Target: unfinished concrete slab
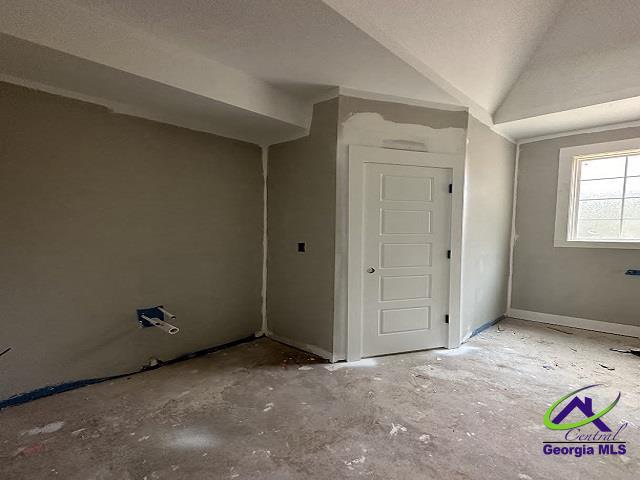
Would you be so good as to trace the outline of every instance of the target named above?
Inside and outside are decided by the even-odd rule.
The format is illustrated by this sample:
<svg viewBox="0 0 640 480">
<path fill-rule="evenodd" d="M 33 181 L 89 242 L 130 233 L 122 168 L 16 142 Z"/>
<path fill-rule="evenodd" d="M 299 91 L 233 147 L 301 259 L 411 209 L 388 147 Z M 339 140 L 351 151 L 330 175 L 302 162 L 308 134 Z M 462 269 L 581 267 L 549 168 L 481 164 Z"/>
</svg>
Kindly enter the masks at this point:
<svg viewBox="0 0 640 480">
<path fill-rule="evenodd" d="M 640 347 L 640 340 L 508 319 L 482 333 L 457 350 L 435 350 L 368 359 L 352 364 L 327 364 L 317 358 L 264 338 L 205 356 L 108 383 L 91 386 L 0 411 L 0 469 L 2 479 L 214 479 L 234 478 L 287 479 L 367 478 L 384 479 L 566 479 L 589 478 L 637 479 L 640 471 L 640 381 L 640 357 L 611 350 Z M 613 398 L 621 391 L 620 404 L 604 417 L 612 428 L 627 420 L 628 426 L 621 435 L 627 446 L 627 455 L 544 456 L 543 441 L 560 441 L 563 434 L 546 429 L 542 416 L 552 402 L 575 389 L 597 383 L 605 385 L 604 396 Z"/>
</svg>

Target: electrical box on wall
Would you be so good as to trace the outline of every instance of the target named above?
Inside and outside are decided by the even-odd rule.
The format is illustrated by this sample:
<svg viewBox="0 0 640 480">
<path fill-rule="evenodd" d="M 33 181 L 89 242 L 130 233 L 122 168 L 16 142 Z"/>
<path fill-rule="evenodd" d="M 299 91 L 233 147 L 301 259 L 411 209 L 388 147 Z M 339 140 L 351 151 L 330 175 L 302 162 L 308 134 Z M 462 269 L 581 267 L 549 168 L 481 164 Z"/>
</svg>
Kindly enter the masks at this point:
<svg viewBox="0 0 640 480">
<path fill-rule="evenodd" d="M 165 321 L 165 316 L 169 319 L 173 320 L 177 318 L 175 315 L 168 311 L 161 305 L 153 307 L 138 309 L 136 311 L 138 322 L 142 328 L 156 327 L 165 332 L 171 335 L 173 335 L 179 332 L 179 328 Z"/>
</svg>

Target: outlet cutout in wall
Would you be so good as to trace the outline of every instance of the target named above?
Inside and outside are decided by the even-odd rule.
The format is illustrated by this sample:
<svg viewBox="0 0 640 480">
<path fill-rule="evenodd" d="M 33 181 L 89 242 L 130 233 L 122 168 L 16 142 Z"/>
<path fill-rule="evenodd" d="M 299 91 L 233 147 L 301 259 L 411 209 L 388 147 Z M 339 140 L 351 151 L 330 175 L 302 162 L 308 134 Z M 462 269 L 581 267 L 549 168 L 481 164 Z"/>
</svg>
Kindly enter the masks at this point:
<svg viewBox="0 0 640 480">
<path fill-rule="evenodd" d="M 306 243 L 304 242 L 298 242 L 297 245 L 297 252 L 301 253 L 305 253 L 306 251 Z"/>
<path fill-rule="evenodd" d="M 152 307 L 148 308 L 138 309 L 136 311 L 139 324 L 144 328 L 154 327 L 154 325 L 146 320 L 142 318 L 143 315 L 149 318 L 156 318 L 160 320 L 164 320 L 164 313 L 160 310 L 160 306 Z"/>
</svg>

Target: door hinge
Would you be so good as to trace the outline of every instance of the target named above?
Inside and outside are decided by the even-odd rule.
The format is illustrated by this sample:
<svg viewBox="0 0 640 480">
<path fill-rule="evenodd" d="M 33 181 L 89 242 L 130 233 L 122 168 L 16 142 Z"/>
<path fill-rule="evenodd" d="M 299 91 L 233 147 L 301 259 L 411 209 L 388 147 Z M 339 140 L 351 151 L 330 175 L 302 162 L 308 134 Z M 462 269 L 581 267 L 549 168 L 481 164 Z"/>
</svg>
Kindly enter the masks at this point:
<svg viewBox="0 0 640 480">
<path fill-rule="evenodd" d="M 450 194 L 453 193 L 453 184 L 449 184 L 449 192 Z"/>
<path fill-rule="evenodd" d="M 447 313 L 445 316 L 445 323 L 448 324 L 449 324 L 449 316 Z"/>
<path fill-rule="evenodd" d="M 447 258 L 450 259 L 451 259 L 451 250 L 448 250 L 447 253 Z"/>
</svg>

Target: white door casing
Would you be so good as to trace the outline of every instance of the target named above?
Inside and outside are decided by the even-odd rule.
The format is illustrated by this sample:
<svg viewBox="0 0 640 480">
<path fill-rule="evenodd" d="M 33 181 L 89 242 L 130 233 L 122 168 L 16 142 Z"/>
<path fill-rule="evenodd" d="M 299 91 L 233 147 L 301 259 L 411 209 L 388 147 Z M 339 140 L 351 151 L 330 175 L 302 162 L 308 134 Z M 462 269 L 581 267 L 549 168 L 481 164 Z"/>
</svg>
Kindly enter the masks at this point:
<svg viewBox="0 0 640 480">
<path fill-rule="evenodd" d="M 449 186 L 452 174 L 451 169 L 389 164 L 365 163 L 363 234 L 363 266 L 361 270 L 363 291 L 363 357 L 446 346 L 447 342 L 447 326 L 444 315 L 448 315 L 449 270 L 450 210 Z"/>
<path fill-rule="evenodd" d="M 462 186 L 464 158 L 460 155 L 438 154 L 357 146 L 351 146 L 349 170 L 349 278 L 348 288 L 349 308 L 347 339 L 347 359 L 351 361 L 368 356 L 446 346 L 452 348 L 460 344 L 460 308 L 462 208 Z M 453 184 L 453 193 L 449 194 L 449 184 Z M 445 323 L 445 315 L 449 315 L 449 324 Z"/>
</svg>

